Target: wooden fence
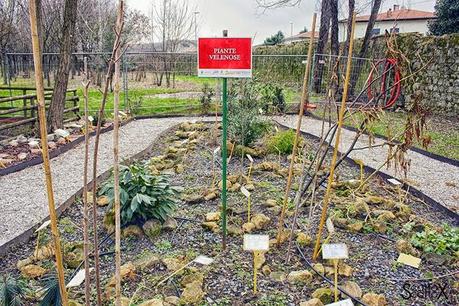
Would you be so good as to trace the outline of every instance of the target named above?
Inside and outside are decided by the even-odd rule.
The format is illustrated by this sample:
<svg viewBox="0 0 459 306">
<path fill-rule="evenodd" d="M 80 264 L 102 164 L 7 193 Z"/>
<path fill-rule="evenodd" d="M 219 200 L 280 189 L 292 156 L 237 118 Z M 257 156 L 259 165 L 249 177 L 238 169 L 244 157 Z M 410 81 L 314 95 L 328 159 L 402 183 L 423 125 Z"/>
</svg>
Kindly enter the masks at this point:
<svg viewBox="0 0 459 306">
<path fill-rule="evenodd" d="M 9 129 L 26 125 L 33 125 L 38 122 L 37 107 L 37 96 L 33 87 L 0 87 L 0 91 L 14 93 L 19 95 L 4 97 L 0 97 L 0 131 L 4 131 Z M 79 112 L 79 99 L 76 89 L 69 89 L 67 92 L 64 110 L 65 118 L 64 122 L 69 122 L 77 119 Z M 45 88 L 45 100 L 46 106 L 49 106 L 52 96 L 52 88 Z"/>
</svg>

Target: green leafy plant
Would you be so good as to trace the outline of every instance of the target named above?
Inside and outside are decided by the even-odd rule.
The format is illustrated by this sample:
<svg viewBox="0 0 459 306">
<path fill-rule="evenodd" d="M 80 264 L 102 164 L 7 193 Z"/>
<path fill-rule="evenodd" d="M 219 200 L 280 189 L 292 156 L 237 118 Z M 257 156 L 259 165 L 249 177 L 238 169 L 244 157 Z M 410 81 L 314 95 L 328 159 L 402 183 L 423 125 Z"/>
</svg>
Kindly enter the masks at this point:
<svg viewBox="0 0 459 306">
<path fill-rule="evenodd" d="M 203 87 L 202 88 L 202 93 L 200 98 L 201 108 L 202 106 L 202 111 L 204 114 L 209 113 L 212 99 L 214 97 L 215 93 L 212 87 L 210 87 L 208 83 L 204 83 Z"/>
<path fill-rule="evenodd" d="M 268 139 L 267 144 L 268 152 L 273 153 L 289 154 L 292 153 L 294 140 L 295 138 L 295 132 L 292 130 L 288 130 L 284 131 L 280 131 Z"/>
<path fill-rule="evenodd" d="M 263 110 L 268 113 L 272 111 L 272 110 L 276 113 L 284 113 L 286 109 L 286 100 L 283 92 L 283 88 L 275 84 L 267 83 L 263 83 L 265 84 L 261 84 L 259 89 L 261 97 L 261 101 L 263 104 Z"/>
<path fill-rule="evenodd" d="M 58 279 L 56 274 L 50 274 L 44 277 L 44 293 L 42 301 L 40 302 L 40 306 L 57 306 L 62 305 L 59 284 Z"/>
<path fill-rule="evenodd" d="M 231 90 L 229 110 L 228 121 L 228 131 L 231 138 L 237 142 L 245 146 L 249 146 L 257 139 L 264 135 L 269 130 L 270 125 L 266 120 L 262 119 L 260 109 L 261 111 L 260 104 L 258 100 L 258 93 L 255 82 L 251 81 L 235 82 L 236 86 L 232 86 Z"/>
<path fill-rule="evenodd" d="M 178 197 L 181 190 L 180 188 L 171 186 L 167 178 L 161 175 L 155 176 L 151 175 L 145 166 L 139 163 L 128 166 L 122 166 L 120 169 L 120 191 L 121 213 L 121 223 L 124 225 L 131 223 L 142 222 L 152 218 L 158 219 L 163 222 L 171 215 L 175 208 Z M 108 197 L 110 202 L 110 208 L 107 213 L 112 213 L 114 201 L 114 191 L 113 180 L 111 180 L 103 186 L 99 192 L 100 195 L 104 195 Z"/>
<path fill-rule="evenodd" d="M 446 224 L 444 224 L 440 230 L 438 230 L 428 227 L 425 228 L 424 231 L 420 232 L 414 234 L 411 239 L 411 243 L 417 248 L 422 250 L 428 253 L 435 253 L 441 255 L 452 255 L 459 250 L 459 227 L 452 227 Z"/>
<path fill-rule="evenodd" d="M 24 305 L 23 302 L 25 290 L 25 282 L 16 280 L 10 275 L 8 274 L 3 276 L 0 280 L 0 293 L 1 291 L 0 300 L 0 306 L 15 306 Z"/>
</svg>

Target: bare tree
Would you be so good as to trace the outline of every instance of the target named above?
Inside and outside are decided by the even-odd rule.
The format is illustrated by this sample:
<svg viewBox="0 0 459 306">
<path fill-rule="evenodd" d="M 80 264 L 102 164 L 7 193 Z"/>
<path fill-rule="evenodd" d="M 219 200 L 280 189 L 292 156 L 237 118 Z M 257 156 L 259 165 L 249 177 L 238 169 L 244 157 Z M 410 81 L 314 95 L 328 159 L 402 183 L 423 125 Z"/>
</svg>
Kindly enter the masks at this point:
<svg viewBox="0 0 459 306">
<path fill-rule="evenodd" d="M 59 66 L 56 81 L 55 81 L 53 94 L 48 112 L 48 130 L 52 131 L 63 127 L 65 102 L 69 75 L 73 37 L 75 30 L 78 0 L 65 0 L 64 17 L 64 21 L 61 36 L 61 43 L 59 61 Z"/>
</svg>

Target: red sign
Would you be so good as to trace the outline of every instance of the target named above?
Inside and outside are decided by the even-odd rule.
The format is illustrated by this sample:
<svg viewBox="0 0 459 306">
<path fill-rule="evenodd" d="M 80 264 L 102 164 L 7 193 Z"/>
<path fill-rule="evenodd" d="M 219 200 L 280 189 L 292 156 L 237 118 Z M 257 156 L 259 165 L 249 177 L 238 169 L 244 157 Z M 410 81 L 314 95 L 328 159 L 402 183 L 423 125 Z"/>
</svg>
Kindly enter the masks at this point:
<svg viewBox="0 0 459 306">
<path fill-rule="evenodd" d="M 198 77 L 218 77 L 241 78 L 250 78 L 252 75 L 252 45 L 251 38 L 199 38 L 198 43 Z"/>
</svg>

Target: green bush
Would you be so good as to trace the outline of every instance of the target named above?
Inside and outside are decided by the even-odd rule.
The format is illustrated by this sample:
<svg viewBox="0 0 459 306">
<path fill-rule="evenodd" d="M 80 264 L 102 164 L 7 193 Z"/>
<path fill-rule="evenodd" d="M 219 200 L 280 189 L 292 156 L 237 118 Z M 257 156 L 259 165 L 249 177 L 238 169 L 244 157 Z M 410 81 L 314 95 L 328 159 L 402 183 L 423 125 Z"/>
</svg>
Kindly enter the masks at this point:
<svg viewBox="0 0 459 306">
<path fill-rule="evenodd" d="M 415 247 L 424 251 L 428 253 L 436 253 L 442 255 L 448 254 L 453 255 L 454 253 L 459 251 L 459 228 L 450 226 L 445 224 L 441 230 L 437 230 L 427 227 L 421 232 L 416 233 L 411 237 L 411 242 Z"/>
<path fill-rule="evenodd" d="M 292 130 L 288 130 L 284 131 L 281 131 L 270 137 L 270 138 L 267 143 L 268 152 L 273 153 L 289 154 L 292 153 L 295 136 L 295 132 Z"/>
<path fill-rule="evenodd" d="M 26 289 L 26 285 L 24 281 L 14 279 L 12 275 L 9 274 L 0 276 L 0 305 L 24 305 L 23 301 L 25 298 Z"/>
<path fill-rule="evenodd" d="M 130 166 L 122 166 L 120 170 L 120 193 L 121 215 L 121 223 L 125 225 L 130 223 L 141 222 L 154 218 L 163 222 L 171 215 L 175 208 L 180 189 L 176 187 L 172 187 L 165 176 L 154 176 L 150 174 L 145 166 L 140 164 L 134 164 Z M 108 213 L 112 213 L 114 202 L 114 185 L 112 179 L 103 186 L 99 192 L 100 195 L 104 195 L 108 197 L 110 202 Z"/>
<path fill-rule="evenodd" d="M 273 84 L 267 83 L 263 83 L 265 84 L 261 84 L 259 89 L 261 96 L 261 101 L 263 104 L 263 110 L 268 113 L 274 110 L 275 113 L 284 113 L 286 109 L 286 102 L 282 87 Z"/>
<path fill-rule="evenodd" d="M 208 83 L 204 83 L 203 87 L 202 88 L 202 94 L 200 98 L 200 100 L 202 111 L 205 114 L 209 113 L 212 99 L 214 97 L 215 93 L 212 87 L 210 87 Z"/>
<path fill-rule="evenodd" d="M 250 81 L 243 81 L 241 82 L 236 82 L 231 89 L 228 119 L 228 131 L 231 138 L 238 143 L 247 146 L 251 145 L 254 141 L 264 135 L 269 129 L 271 125 L 261 117 L 261 105 L 258 99 L 258 92 L 254 82 Z"/>
</svg>

